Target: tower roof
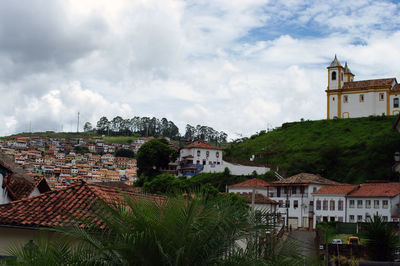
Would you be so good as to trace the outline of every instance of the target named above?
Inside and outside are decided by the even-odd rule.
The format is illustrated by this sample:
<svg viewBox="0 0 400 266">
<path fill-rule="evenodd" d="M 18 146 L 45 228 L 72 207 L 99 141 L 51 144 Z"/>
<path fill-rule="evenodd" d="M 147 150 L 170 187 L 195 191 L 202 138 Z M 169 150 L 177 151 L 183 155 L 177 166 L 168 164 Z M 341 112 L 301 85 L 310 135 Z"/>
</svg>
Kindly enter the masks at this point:
<svg viewBox="0 0 400 266">
<path fill-rule="evenodd" d="M 336 54 L 335 53 L 335 58 L 334 59 L 329 66 L 330 67 L 342 67 L 340 63 L 337 58 Z"/>
<path fill-rule="evenodd" d="M 354 75 L 348 67 L 347 62 L 345 62 L 344 73 L 346 74 L 350 74 L 354 76 Z"/>
</svg>

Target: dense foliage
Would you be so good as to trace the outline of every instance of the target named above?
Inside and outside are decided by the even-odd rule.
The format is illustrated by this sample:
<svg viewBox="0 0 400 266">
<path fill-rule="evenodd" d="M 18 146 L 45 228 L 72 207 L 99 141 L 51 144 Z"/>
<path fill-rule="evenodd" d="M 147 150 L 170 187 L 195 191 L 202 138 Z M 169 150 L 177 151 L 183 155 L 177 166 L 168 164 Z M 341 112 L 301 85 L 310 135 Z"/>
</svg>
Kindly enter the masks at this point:
<svg viewBox="0 0 400 266">
<path fill-rule="evenodd" d="M 126 203 L 113 205 L 100 204 L 97 217 L 105 223 L 106 228 L 100 228 L 86 220 L 86 230 L 79 226 L 69 229 L 58 229 L 62 234 L 69 237 L 54 242 L 42 241 L 31 243 L 27 246 L 14 247 L 10 252 L 13 257 L 6 263 L 12 265 L 170 265 L 200 265 L 302 265 L 306 262 L 292 249 L 285 248 L 273 234 L 264 234 L 272 226 L 266 222 L 257 222 L 248 211 L 237 207 L 227 200 L 209 199 L 200 195 L 196 197 L 178 198 L 170 198 L 163 203 L 144 200 L 134 200 L 125 196 Z M 242 249 L 237 247 L 237 240 L 247 240 L 247 248 Z M 267 213 L 263 212 L 261 221 L 269 221 Z"/>
<path fill-rule="evenodd" d="M 381 216 L 374 216 L 374 219 L 368 223 L 365 229 L 365 236 L 367 239 L 366 248 L 367 246 L 367 253 L 371 260 L 380 261 L 393 261 L 395 254 L 396 247 L 398 246 L 398 240 L 392 225 L 386 222 L 383 222 Z"/>
<path fill-rule="evenodd" d="M 318 174 L 331 179 L 343 182 L 354 183 L 364 182 L 365 180 L 394 178 L 391 168 L 393 164 L 393 152 L 400 150 L 400 134 L 392 128 L 395 119 L 394 115 L 362 118 L 294 122 L 284 124 L 280 127 L 268 132 L 263 131 L 249 138 L 245 138 L 234 141 L 230 147 L 225 150 L 225 159 L 229 161 L 248 161 L 251 156 L 255 155 L 255 163 L 264 163 L 277 170 L 283 175 L 288 176 L 302 172 L 308 172 Z"/>
<path fill-rule="evenodd" d="M 169 161 L 175 161 L 177 157 L 177 151 L 170 147 L 168 141 L 165 139 L 154 139 L 145 143 L 140 147 L 138 151 L 137 157 L 138 177 L 143 175 L 150 178 L 160 173 L 160 168 L 167 168 Z"/>
<path fill-rule="evenodd" d="M 119 116 L 115 117 L 111 120 L 104 116 L 99 119 L 96 125 L 96 129 L 98 133 L 110 136 L 126 136 L 137 135 L 142 136 L 167 137 L 171 139 L 177 140 L 181 139 L 178 127 L 171 121 L 169 121 L 165 118 L 160 119 L 153 117 L 154 118 L 146 117 L 140 117 L 136 116 L 130 119 L 125 119 Z M 227 141 L 227 135 L 224 131 L 219 132 L 208 126 L 197 125 L 196 127 L 187 124 L 186 128 L 186 132 L 184 136 L 184 140 L 191 141 L 195 139 L 199 139 L 211 142 L 224 143 Z M 92 125 L 88 122 L 86 122 L 84 128 L 85 132 L 92 130 Z"/>
<path fill-rule="evenodd" d="M 127 149 L 118 149 L 115 153 L 115 157 L 122 157 L 133 158 L 135 157 L 135 153 L 131 150 Z"/>
</svg>

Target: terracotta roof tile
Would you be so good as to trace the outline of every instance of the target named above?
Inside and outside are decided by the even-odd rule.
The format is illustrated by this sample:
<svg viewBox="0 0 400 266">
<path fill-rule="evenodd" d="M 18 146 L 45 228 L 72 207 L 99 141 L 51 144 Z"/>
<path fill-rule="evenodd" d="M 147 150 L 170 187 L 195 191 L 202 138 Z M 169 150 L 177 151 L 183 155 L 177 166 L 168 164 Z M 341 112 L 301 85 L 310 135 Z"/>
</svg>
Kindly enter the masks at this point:
<svg viewBox="0 0 400 266">
<path fill-rule="evenodd" d="M 256 193 L 255 196 L 255 204 L 277 204 L 279 203 L 269 198 L 262 194 L 258 193 Z M 252 201 L 252 193 L 238 193 L 239 195 L 244 197 L 246 198 L 248 203 L 251 203 Z"/>
<path fill-rule="evenodd" d="M 338 185 L 341 183 L 324 178 L 319 175 L 312 174 L 308 173 L 301 173 L 296 175 L 286 178 L 282 180 L 276 181 L 273 182 L 273 185 L 298 184 L 313 184 L 330 185 L 328 184 L 334 185 Z"/>
<path fill-rule="evenodd" d="M 351 192 L 358 188 L 358 185 L 350 185 L 344 184 L 342 185 L 327 185 L 322 187 L 318 190 L 317 191 L 312 193 L 313 194 L 337 194 L 346 195 Z"/>
<path fill-rule="evenodd" d="M 365 80 L 360 81 L 346 82 L 344 84 L 342 89 L 344 90 L 351 89 L 369 89 L 375 87 L 380 87 L 391 86 L 395 78 L 387 78 L 385 79 Z"/>
<path fill-rule="evenodd" d="M 365 183 L 360 186 L 360 188 L 352 192 L 347 196 L 349 197 L 393 197 L 399 194 L 400 194 L 400 183 Z"/>
<path fill-rule="evenodd" d="M 254 187 L 267 187 L 271 185 L 271 184 L 265 181 L 256 178 L 252 178 L 254 179 L 247 180 L 243 182 L 229 186 L 230 188 L 233 187 L 231 188 Z"/>
<path fill-rule="evenodd" d="M 98 202 L 102 201 L 109 204 L 124 201 L 123 197 L 120 192 L 121 191 L 126 195 L 135 199 L 149 199 L 161 203 L 167 199 L 162 196 L 145 194 L 134 192 L 132 188 L 129 189 L 120 187 L 118 189 L 104 184 L 88 184 L 84 182 L 79 183 L 65 188 L 44 193 L 33 197 L 15 201 L 0 206 L 0 225 L 38 227 L 70 226 L 75 218 L 89 217 L 93 222 L 103 228 L 104 226 L 101 221 L 94 217 L 93 213 L 99 210 Z"/>
<path fill-rule="evenodd" d="M 211 145 L 204 141 L 200 140 L 196 140 L 191 143 L 183 147 L 183 149 L 201 148 L 202 149 L 219 150 L 224 150 L 221 148 L 219 148 Z"/>
</svg>

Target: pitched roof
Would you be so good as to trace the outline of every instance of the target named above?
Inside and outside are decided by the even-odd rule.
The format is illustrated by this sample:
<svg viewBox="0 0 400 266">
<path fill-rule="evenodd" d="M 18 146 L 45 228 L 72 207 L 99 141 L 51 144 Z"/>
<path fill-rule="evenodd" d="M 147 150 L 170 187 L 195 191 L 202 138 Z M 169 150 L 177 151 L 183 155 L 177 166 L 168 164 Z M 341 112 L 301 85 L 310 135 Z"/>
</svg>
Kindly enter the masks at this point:
<svg viewBox="0 0 400 266">
<path fill-rule="evenodd" d="M 346 195 L 351 192 L 358 188 L 358 185 L 350 185 L 344 184 L 342 185 L 327 185 L 322 187 L 318 190 L 317 191 L 312 193 L 313 194 L 337 194 Z"/>
<path fill-rule="evenodd" d="M 342 67 L 340 63 L 337 58 L 336 53 L 334 59 L 329 66 L 330 67 Z"/>
<path fill-rule="evenodd" d="M 384 79 L 365 80 L 359 81 L 345 82 L 342 88 L 343 90 L 352 89 L 368 89 L 376 87 L 382 87 L 391 86 L 393 82 L 394 81 L 397 79 L 393 78 L 386 78 Z"/>
<path fill-rule="evenodd" d="M 40 175 L 30 175 L 23 169 L 18 165 L 14 163 L 12 159 L 8 156 L 4 154 L 0 153 L 0 168 L 3 168 L 5 170 L 3 174 L 3 188 L 6 188 L 9 196 L 12 200 L 16 200 L 24 198 L 29 196 L 33 191 L 37 187 L 41 193 L 46 192 L 51 190 L 47 183 L 45 178 Z"/>
<path fill-rule="evenodd" d="M 279 203 L 269 198 L 262 194 L 258 193 L 255 194 L 255 199 L 254 203 L 257 204 L 279 204 Z M 244 197 L 246 198 L 248 203 L 251 203 L 252 201 L 252 193 L 238 193 L 239 195 Z"/>
<path fill-rule="evenodd" d="M 103 223 L 93 215 L 99 208 L 98 202 L 102 201 L 106 203 L 114 203 L 118 201 L 123 201 L 123 197 L 120 192 L 121 190 L 126 195 L 135 199 L 148 199 L 162 203 L 166 198 L 162 196 L 137 193 L 132 189 L 120 188 L 120 190 L 106 184 L 88 184 L 84 182 L 79 183 L 57 190 L 50 191 L 33 197 L 15 201 L 0 206 L 0 225 L 18 226 L 38 228 L 39 227 L 48 227 L 69 226 L 75 223 L 76 219 L 83 218 L 90 218 L 93 223 L 101 227 L 105 227 Z"/>
<path fill-rule="evenodd" d="M 221 148 L 219 148 L 211 145 L 204 141 L 200 140 L 196 140 L 183 147 L 183 149 L 201 148 L 202 149 L 219 150 L 224 150 Z"/>
<path fill-rule="evenodd" d="M 366 183 L 361 185 L 360 186 L 357 190 L 356 190 L 352 192 L 347 196 L 349 197 L 393 197 L 399 194 L 400 194 L 400 183 Z"/>
<path fill-rule="evenodd" d="M 319 175 L 312 174 L 308 173 L 302 173 L 286 178 L 282 180 L 276 181 L 273 182 L 273 185 L 277 185 L 296 184 L 313 184 L 330 185 L 328 184 L 334 185 L 338 185 L 341 183 L 324 178 Z"/>
<path fill-rule="evenodd" d="M 253 178 L 240 183 L 229 186 L 229 188 L 242 188 L 259 187 L 266 187 L 270 186 L 270 183 L 267 182 L 256 178 Z"/>
</svg>

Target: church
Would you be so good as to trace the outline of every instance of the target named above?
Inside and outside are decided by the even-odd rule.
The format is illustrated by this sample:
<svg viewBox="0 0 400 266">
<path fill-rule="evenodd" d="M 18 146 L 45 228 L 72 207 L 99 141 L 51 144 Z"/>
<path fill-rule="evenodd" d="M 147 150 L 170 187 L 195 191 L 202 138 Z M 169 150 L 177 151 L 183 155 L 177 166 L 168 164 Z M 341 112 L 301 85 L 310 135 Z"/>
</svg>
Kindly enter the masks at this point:
<svg viewBox="0 0 400 266">
<path fill-rule="evenodd" d="M 328 71 L 328 86 L 326 91 L 327 95 L 327 119 L 340 118 L 347 118 L 364 117 L 372 115 L 395 115 L 400 113 L 399 101 L 400 95 L 400 84 L 398 84 L 396 78 L 389 78 L 368 80 L 354 81 L 354 75 L 348 67 L 347 62 L 342 67 L 335 54 L 335 57 L 331 64 L 327 67 Z"/>
</svg>

